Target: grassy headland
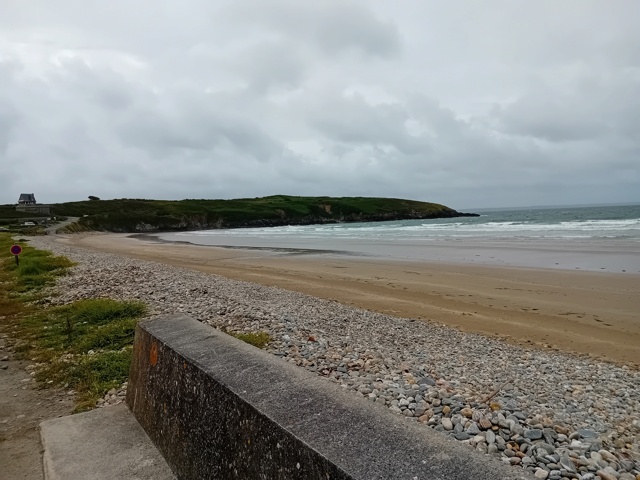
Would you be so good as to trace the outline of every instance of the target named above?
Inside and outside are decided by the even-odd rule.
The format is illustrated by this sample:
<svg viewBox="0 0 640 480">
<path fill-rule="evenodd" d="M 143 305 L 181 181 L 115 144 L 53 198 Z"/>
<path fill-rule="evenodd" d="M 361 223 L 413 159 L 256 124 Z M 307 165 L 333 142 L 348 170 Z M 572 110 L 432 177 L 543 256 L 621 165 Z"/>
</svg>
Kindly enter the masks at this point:
<svg viewBox="0 0 640 480">
<path fill-rule="evenodd" d="M 469 215 L 439 204 L 399 199 L 359 197 L 302 197 L 277 195 L 262 198 L 223 200 L 186 200 L 176 201 L 133 199 L 123 199 L 73 202 L 52 205 L 52 214 L 58 216 L 81 217 L 74 229 L 119 232 L 165 231 L 292 225 L 302 225 L 326 223 L 412 219 L 446 218 Z"/>
</svg>

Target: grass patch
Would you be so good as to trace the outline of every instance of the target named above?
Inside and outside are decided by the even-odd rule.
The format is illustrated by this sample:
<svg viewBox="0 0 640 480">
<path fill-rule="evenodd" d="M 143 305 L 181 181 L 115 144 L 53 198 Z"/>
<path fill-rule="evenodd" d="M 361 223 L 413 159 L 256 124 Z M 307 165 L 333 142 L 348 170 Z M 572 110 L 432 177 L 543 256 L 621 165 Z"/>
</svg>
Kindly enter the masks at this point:
<svg viewBox="0 0 640 480">
<path fill-rule="evenodd" d="M 118 350 L 132 344 L 133 335 L 137 318 L 141 317 L 146 311 L 144 304 L 137 302 L 120 302 L 109 299 L 84 299 L 65 306 L 54 307 L 30 316 L 22 321 L 21 325 L 24 337 L 38 344 L 42 348 L 60 353 L 83 354 L 95 349 Z"/>
<path fill-rule="evenodd" d="M 140 302 L 105 299 L 85 299 L 63 306 L 45 308 L 32 301 L 41 297 L 40 288 L 54 283 L 56 276 L 63 275 L 73 263 L 66 258 L 55 256 L 49 252 L 38 250 L 22 243 L 23 250 L 18 267 L 13 258 L 6 258 L 0 261 L 0 328 L 8 333 L 15 343 L 14 348 L 17 356 L 28 359 L 37 364 L 36 379 L 42 386 L 55 385 L 73 389 L 76 393 L 76 412 L 93 408 L 100 397 L 107 391 L 122 384 L 127 379 L 131 362 L 134 332 L 137 321 L 146 311 L 146 306 Z M 0 233 L 0 250 L 4 249 L 7 253 L 14 240 L 8 235 Z"/>
<path fill-rule="evenodd" d="M 66 274 L 68 268 L 75 264 L 65 257 L 55 255 L 50 252 L 36 249 L 30 246 L 22 239 L 17 242 L 22 248 L 22 253 L 19 257 L 19 265 L 17 265 L 13 256 L 8 253 L 10 248 L 15 242 L 9 234 L 0 234 L 0 252 L 7 252 L 3 257 L 0 264 L 1 268 L 0 282 L 7 283 L 11 291 L 24 293 L 30 290 L 32 294 L 43 287 L 55 284 L 56 277 Z"/>
<path fill-rule="evenodd" d="M 139 302 L 122 302 L 109 299 L 85 299 L 66 306 L 55 307 L 30 315 L 19 323 L 20 336 L 25 342 L 16 351 L 40 364 L 36 378 L 43 383 L 51 381 L 57 385 L 66 385 L 76 391 L 78 403 L 75 411 L 81 411 L 94 406 L 96 402 L 106 391 L 123 383 L 127 379 L 131 360 L 131 350 L 137 321 L 146 311 L 145 305 Z"/>
<path fill-rule="evenodd" d="M 118 387 L 127 380 L 131 363 L 132 349 L 128 347 L 120 351 L 106 351 L 93 354 L 70 357 L 66 356 L 53 361 L 45 368 L 37 370 L 36 378 L 42 385 L 46 385 L 50 382 L 57 385 L 66 385 L 76 391 L 76 402 L 75 412 L 81 412 L 95 408 L 96 403 L 109 389 Z"/>
<path fill-rule="evenodd" d="M 75 233 L 90 232 L 94 230 L 90 227 L 86 225 L 77 222 L 73 222 L 65 226 L 56 229 L 56 233 L 61 234 L 69 233 L 73 234 Z"/>
<path fill-rule="evenodd" d="M 271 338 L 269 334 L 265 332 L 245 333 L 228 333 L 236 338 L 261 349 L 264 349 L 271 340 Z"/>
</svg>

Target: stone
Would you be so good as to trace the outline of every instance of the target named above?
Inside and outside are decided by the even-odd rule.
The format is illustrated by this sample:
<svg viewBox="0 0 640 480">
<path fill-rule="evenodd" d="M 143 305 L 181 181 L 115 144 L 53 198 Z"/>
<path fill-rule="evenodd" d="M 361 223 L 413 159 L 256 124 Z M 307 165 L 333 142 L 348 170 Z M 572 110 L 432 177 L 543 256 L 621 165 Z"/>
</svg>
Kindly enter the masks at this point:
<svg viewBox="0 0 640 480">
<path fill-rule="evenodd" d="M 496 436 L 494 432 L 490 430 L 487 430 L 485 433 L 485 437 L 486 441 L 488 444 L 492 444 L 496 442 Z"/>
<path fill-rule="evenodd" d="M 448 431 L 453 429 L 453 425 L 451 419 L 446 417 L 441 420 L 441 423 L 444 429 Z"/>
<path fill-rule="evenodd" d="M 478 421 L 478 425 L 479 425 L 481 429 L 486 430 L 490 429 L 492 426 L 492 424 L 490 420 L 485 417 L 483 417 Z"/>
<path fill-rule="evenodd" d="M 603 470 L 598 470 L 596 473 L 596 475 L 600 477 L 601 480 L 618 480 L 616 476 L 609 473 Z"/>
<path fill-rule="evenodd" d="M 426 411 L 427 410 L 425 406 L 423 405 L 419 405 L 414 408 L 414 413 L 416 417 L 419 417 L 423 415 Z"/>
<path fill-rule="evenodd" d="M 559 465 L 563 468 L 572 473 L 576 473 L 576 468 L 573 462 L 568 456 L 565 455 L 560 458 Z"/>
<path fill-rule="evenodd" d="M 603 449 L 602 449 L 598 451 L 598 452 L 603 460 L 607 461 L 608 462 L 613 462 L 617 461 L 617 457 L 608 451 Z"/>
<path fill-rule="evenodd" d="M 537 468 L 534 473 L 535 478 L 543 480 L 547 479 L 549 475 L 549 472 L 544 469 L 540 468 Z"/>
<path fill-rule="evenodd" d="M 419 385 L 423 385 L 434 386 L 436 383 L 434 379 L 430 377 L 426 376 L 428 377 L 423 377 L 417 380 L 417 384 Z"/>
<path fill-rule="evenodd" d="M 543 436 L 543 431 L 539 429 L 524 429 L 524 437 L 529 439 L 532 440 L 537 440 L 542 438 Z"/>
<path fill-rule="evenodd" d="M 472 420 L 477 423 L 480 419 L 484 417 L 484 414 L 480 411 L 474 410 L 472 414 Z"/>
<path fill-rule="evenodd" d="M 462 409 L 461 408 L 460 414 L 465 417 L 467 418 L 471 418 L 473 413 L 473 412 L 471 408 L 466 407 Z"/>
<path fill-rule="evenodd" d="M 476 435 L 480 433 L 480 430 L 475 422 L 471 422 L 471 423 L 468 428 L 467 426 L 466 432 L 470 435 Z"/>
</svg>

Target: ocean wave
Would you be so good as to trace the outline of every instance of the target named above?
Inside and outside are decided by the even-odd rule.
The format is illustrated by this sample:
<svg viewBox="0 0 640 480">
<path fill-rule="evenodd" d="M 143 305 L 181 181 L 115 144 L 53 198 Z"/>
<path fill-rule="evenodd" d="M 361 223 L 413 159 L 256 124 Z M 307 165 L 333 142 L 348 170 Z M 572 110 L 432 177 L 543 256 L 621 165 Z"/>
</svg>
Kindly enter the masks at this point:
<svg viewBox="0 0 640 480">
<path fill-rule="evenodd" d="M 286 237 L 305 239 L 332 238 L 348 240 L 371 239 L 409 240 L 418 238 L 422 240 L 434 239 L 470 237 L 521 238 L 564 238 L 568 239 L 599 238 L 613 239 L 622 238 L 640 238 L 640 219 L 636 210 L 633 218 L 616 218 L 615 212 L 607 218 L 599 218 L 594 212 L 587 209 L 500 212 L 480 217 L 425 220 L 413 220 L 369 223 L 343 223 L 314 225 L 248 228 L 225 230 L 208 230 L 176 233 L 177 236 L 251 238 L 274 239 Z M 567 219 L 570 214 L 573 218 Z"/>
</svg>

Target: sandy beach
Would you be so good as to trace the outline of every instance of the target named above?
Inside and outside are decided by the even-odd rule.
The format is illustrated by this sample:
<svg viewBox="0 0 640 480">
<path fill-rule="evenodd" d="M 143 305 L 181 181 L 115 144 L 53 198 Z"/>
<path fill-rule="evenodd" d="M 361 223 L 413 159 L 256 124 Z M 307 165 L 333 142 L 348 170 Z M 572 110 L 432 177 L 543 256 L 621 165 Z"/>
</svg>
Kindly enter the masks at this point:
<svg viewBox="0 0 640 480">
<path fill-rule="evenodd" d="M 331 253 L 319 254 L 300 251 L 226 248 L 163 243 L 120 235 L 93 235 L 81 237 L 34 237 L 31 244 L 76 261 L 68 276 L 60 276 L 49 300 L 58 305 L 88 298 L 143 301 L 149 308 L 149 316 L 183 314 L 230 334 L 262 332 L 270 339 L 264 350 L 352 393 L 355 401 L 369 401 L 493 457 L 506 464 L 517 465 L 539 478 L 592 480 L 611 478 L 634 480 L 640 475 L 638 441 L 640 430 L 640 371 L 630 366 L 636 357 L 637 329 L 632 319 L 636 276 L 550 270 L 529 270 L 447 264 L 405 263 Z"/>
<path fill-rule="evenodd" d="M 78 236 L 59 236 L 56 241 L 64 244 L 117 254 L 220 275 L 230 278 L 283 288 L 394 316 L 441 323 L 467 331 L 501 338 L 511 343 L 592 356 L 627 365 L 640 366 L 640 274 L 507 267 L 436 262 L 407 262 L 366 257 L 353 257 L 295 251 L 228 248 L 171 243 L 159 243 L 150 239 L 131 238 L 127 233 Z"/>
</svg>

